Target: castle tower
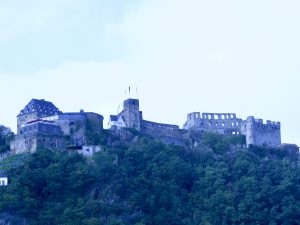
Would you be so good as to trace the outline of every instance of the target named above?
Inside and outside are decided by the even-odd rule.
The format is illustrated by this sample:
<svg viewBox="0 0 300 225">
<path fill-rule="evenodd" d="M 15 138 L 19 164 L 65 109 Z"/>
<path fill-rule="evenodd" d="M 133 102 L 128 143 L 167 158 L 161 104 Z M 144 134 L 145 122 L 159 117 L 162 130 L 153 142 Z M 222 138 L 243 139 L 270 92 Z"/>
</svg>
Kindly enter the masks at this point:
<svg viewBox="0 0 300 225">
<path fill-rule="evenodd" d="M 268 120 L 267 120 L 265 124 L 262 119 L 255 119 L 255 118 L 251 116 L 247 118 L 247 120 L 243 122 L 241 129 L 241 133 L 246 136 L 246 140 L 247 146 L 252 145 L 269 147 L 273 148 L 278 147 L 281 143 L 281 126 L 280 122 L 276 122 Z"/>
<path fill-rule="evenodd" d="M 121 113 L 126 123 L 126 127 L 132 128 L 136 129 L 140 131 L 141 125 L 141 114 L 139 110 L 139 100 L 137 99 L 130 99 L 132 98 L 125 100 L 123 104 L 123 110 Z"/>
<path fill-rule="evenodd" d="M 19 115 L 17 117 L 17 133 L 20 134 L 21 130 L 22 127 L 28 123 L 39 119 L 48 117 L 58 115 L 62 113 L 52 102 L 46 101 L 43 99 L 40 100 L 36 99 L 32 99 L 24 108 L 24 109 L 20 111 Z"/>
<path fill-rule="evenodd" d="M 254 130 L 255 120 L 253 116 L 249 116 L 243 124 L 242 123 L 241 132 L 244 136 L 245 134 L 247 146 L 248 148 L 251 145 L 255 145 L 255 135 Z"/>
</svg>

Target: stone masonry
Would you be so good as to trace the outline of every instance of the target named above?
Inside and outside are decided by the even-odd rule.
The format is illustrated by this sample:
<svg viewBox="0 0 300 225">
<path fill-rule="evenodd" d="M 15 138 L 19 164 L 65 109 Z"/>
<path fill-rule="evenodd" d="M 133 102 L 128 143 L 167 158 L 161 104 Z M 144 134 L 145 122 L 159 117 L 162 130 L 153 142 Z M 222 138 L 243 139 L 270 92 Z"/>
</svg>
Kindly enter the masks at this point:
<svg viewBox="0 0 300 225">
<path fill-rule="evenodd" d="M 32 99 L 20 113 L 17 117 L 17 133 L 14 140 L 13 140 L 10 145 L 12 153 L 35 152 L 38 148 L 57 149 L 66 149 L 67 147 L 71 147 L 75 149 L 81 149 L 85 146 L 87 146 L 86 137 L 86 131 L 88 130 L 97 133 L 101 133 L 103 129 L 103 116 L 92 112 L 84 112 L 82 109 L 80 112 L 64 113 L 57 108 L 53 103 L 44 100 Z"/>
<path fill-rule="evenodd" d="M 225 135 L 244 135 L 246 138 L 246 143 L 248 147 L 252 145 L 270 147 L 277 147 L 281 145 L 281 130 L 279 122 L 268 121 L 264 124 L 262 119 L 255 119 L 252 115 L 245 120 L 239 118 L 233 113 L 205 113 L 195 112 L 187 114 L 187 120 L 181 130 L 178 125 L 173 125 L 153 122 L 144 120 L 142 111 L 139 108 L 139 99 L 126 99 L 124 102 L 122 111 L 118 115 L 110 117 L 111 121 L 110 122 L 112 128 L 118 128 L 118 122 L 121 118 L 122 123 L 119 128 L 127 127 L 128 128 L 133 128 L 139 131 L 143 134 L 159 139 L 168 144 L 184 145 L 184 141 L 186 132 L 200 133 L 209 132 Z"/>
<path fill-rule="evenodd" d="M 178 125 L 160 123 L 144 120 L 142 111 L 140 111 L 140 104 L 139 99 L 133 99 L 129 98 L 124 101 L 122 111 L 117 115 L 111 115 L 109 124 L 111 132 L 117 132 L 125 128 L 129 128 L 134 129 L 147 136 L 158 139 L 167 144 L 171 144 L 185 146 L 191 134 L 201 134 L 205 132 L 211 132 L 224 135 L 244 135 L 248 147 L 252 145 L 270 147 L 274 148 L 281 145 L 281 126 L 279 122 L 273 122 L 268 120 L 265 124 L 262 119 L 256 119 L 251 115 L 245 120 L 239 118 L 233 113 L 205 113 L 195 112 L 187 114 L 187 119 L 181 130 Z M 91 131 L 95 134 L 100 134 L 103 129 L 103 116 L 96 113 L 83 111 L 77 112 L 65 113 L 61 111 L 52 103 L 44 100 L 32 99 L 20 113 L 17 117 L 17 134 L 15 138 L 11 143 L 11 149 L 13 153 L 32 152 L 39 148 L 60 149 L 65 149 L 69 147 L 71 149 L 96 149 L 88 146 L 86 133 Z"/>
</svg>

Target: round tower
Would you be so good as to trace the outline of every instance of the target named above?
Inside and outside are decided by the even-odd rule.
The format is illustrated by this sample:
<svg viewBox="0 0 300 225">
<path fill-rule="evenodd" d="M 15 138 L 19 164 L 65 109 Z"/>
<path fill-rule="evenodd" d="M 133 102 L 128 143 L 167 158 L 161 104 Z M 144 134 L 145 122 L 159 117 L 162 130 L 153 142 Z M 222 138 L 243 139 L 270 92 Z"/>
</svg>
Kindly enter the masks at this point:
<svg viewBox="0 0 300 225">
<path fill-rule="evenodd" d="M 245 122 L 243 126 L 244 126 L 243 129 L 245 133 L 244 133 L 246 137 L 246 142 L 248 148 L 249 146 L 250 145 L 254 145 L 255 143 L 255 137 L 254 130 L 255 120 L 253 116 L 249 116 Z"/>
</svg>

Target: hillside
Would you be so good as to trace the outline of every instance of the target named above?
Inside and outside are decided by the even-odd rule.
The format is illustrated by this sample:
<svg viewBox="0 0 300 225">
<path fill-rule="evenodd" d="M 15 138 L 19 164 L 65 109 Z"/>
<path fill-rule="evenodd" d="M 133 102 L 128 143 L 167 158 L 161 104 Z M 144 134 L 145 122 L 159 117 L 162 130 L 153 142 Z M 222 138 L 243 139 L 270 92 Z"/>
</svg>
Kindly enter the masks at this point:
<svg viewBox="0 0 300 225">
<path fill-rule="evenodd" d="M 110 225 L 127 225 L 131 224 L 140 225 L 172 224 L 176 225 L 223 224 L 300 224 L 300 172 L 299 161 L 283 151 L 276 149 L 252 148 L 248 150 L 237 149 L 233 150 L 229 146 L 235 140 L 227 140 L 215 135 L 207 135 L 197 148 L 189 149 L 173 146 L 168 146 L 156 141 L 143 137 L 129 143 L 120 143 L 111 147 L 106 146 L 103 151 L 98 153 L 91 159 L 87 159 L 77 154 L 45 150 L 40 150 L 30 156 L 18 167 L 9 170 L 10 186 L 0 189 L 0 223 L 6 219 L 12 224 L 28 224 L 97 225 L 101 224 Z"/>
</svg>

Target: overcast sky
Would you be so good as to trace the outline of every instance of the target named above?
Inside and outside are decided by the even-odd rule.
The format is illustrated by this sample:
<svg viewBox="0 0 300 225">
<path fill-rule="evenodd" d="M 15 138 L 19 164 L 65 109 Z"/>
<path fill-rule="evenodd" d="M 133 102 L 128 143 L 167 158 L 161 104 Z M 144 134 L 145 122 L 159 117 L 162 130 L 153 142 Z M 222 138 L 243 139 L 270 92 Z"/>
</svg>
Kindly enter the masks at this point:
<svg viewBox="0 0 300 225">
<path fill-rule="evenodd" d="M 206 112 L 233 112 L 243 119 L 251 115 L 260 118 L 281 121 L 283 142 L 300 144 L 300 109 L 299 105 L 300 93 L 299 89 L 300 79 L 300 0 L 253 0 L 249 1 L 233 0 L 51 0 L 0 0 L 0 99 L 1 103 L 0 123 L 16 129 L 16 114 L 33 98 L 50 100 L 63 111 L 78 111 L 82 108 L 88 111 L 94 111 L 103 115 L 107 121 L 108 115 L 116 113 L 118 106 L 125 98 L 124 89 L 129 86 L 138 87 L 141 108 L 147 120 L 183 125 L 187 113 L 195 111 Z"/>
</svg>

